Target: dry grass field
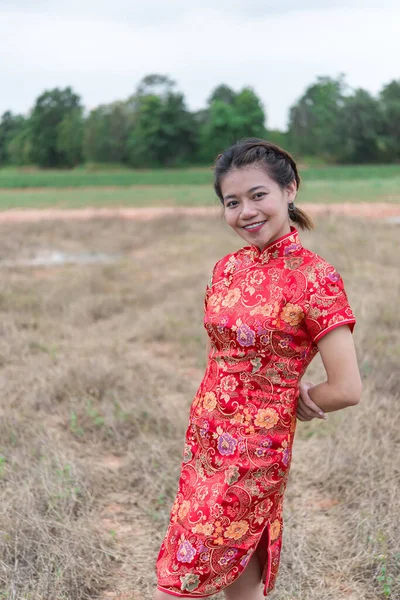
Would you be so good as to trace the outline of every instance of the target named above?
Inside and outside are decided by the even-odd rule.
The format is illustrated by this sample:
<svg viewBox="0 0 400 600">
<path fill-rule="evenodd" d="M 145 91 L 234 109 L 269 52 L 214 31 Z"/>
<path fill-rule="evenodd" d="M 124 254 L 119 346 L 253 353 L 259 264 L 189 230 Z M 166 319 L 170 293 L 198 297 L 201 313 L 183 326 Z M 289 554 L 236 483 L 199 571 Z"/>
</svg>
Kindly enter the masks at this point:
<svg viewBox="0 0 400 600">
<path fill-rule="evenodd" d="M 155 583 L 154 565 L 177 484 L 189 407 L 205 367 L 205 336 L 202 325 L 202 301 L 205 287 L 215 260 L 240 245 L 220 219 L 172 215 L 146 222 L 98 219 L 86 222 L 4 223 L 0 225 L 0 598 L 6 600 L 150 600 Z M 290 482 L 286 496 L 284 548 L 279 580 L 270 600 L 371 600 L 400 598 L 399 452 L 400 346 L 398 226 L 378 221 L 331 216 L 318 219 L 316 232 L 301 235 L 304 244 L 334 264 L 342 274 L 358 321 L 354 335 L 365 388 L 360 406 L 329 416 L 326 422 L 299 423 Z M 47 250 L 79 255 L 90 251 L 116 256 L 115 263 L 44 266 L 12 266 L 13 261 L 32 258 Z M 315 360 L 307 377 L 317 382 L 322 376 L 321 364 Z"/>
</svg>

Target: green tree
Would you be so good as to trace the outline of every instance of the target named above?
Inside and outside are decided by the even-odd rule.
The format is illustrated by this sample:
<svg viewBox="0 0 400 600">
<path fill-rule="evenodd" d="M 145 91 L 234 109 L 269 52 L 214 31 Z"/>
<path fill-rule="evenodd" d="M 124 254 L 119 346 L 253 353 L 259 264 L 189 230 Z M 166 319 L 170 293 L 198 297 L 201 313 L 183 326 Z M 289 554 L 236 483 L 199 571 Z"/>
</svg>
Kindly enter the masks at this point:
<svg viewBox="0 0 400 600">
<path fill-rule="evenodd" d="M 384 151 L 384 141 L 382 136 L 383 126 L 383 122 L 381 108 L 378 100 L 377 100 L 366 91 L 362 89 L 357 89 L 352 95 L 347 97 L 336 124 L 336 134 L 341 141 L 341 145 L 337 155 L 340 162 L 357 163 L 372 163 L 382 160 Z"/>
<path fill-rule="evenodd" d="M 7 150 L 8 164 L 17 166 L 21 166 L 31 164 L 31 137 L 30 124 L 29 120 L 22 116 L 17 116 L 15 119 L 15 128 L 12 135 L 9 140 L 7 146 Z"/>
<path fill-rule="evenodd" d="M 289 135 L 290 145 L 296 153 L 306 155 L 318 155 L 329 160 L 335 157 L 339 151 L 341 141 L 336 134 L 336 124 L 340 113 L 344 105 L 346 86 L 344 76 L 340 75 L 336 80 L 329 77 L 318 77 L 316 82 L 307 88 L 304 94 L 295 105 L 290 108 L 289 119 Z"/>
<path fill-rule="evenodd" d="M 232 105 L 235 101 L 236 97 L 236 93 L 228 86 L 224 84 L 221 84 L 215 88 L 212 92 L 208 100 L 208 106 L 212 106 L 213 102 L 218 100 L 226 104 Z"/>
<path fill-rule="evenodd" d="M 67 135 L 68 123 L 67 119 L 69 115 L 75 115 L 71 119 L 77 121 L 82 111 L 80 97 L 68 86 L 64 89 L 55 88 L 40 95 L 37 99 L 30 118 L 31 140 L 32 145 L 31 152 L 33 162 L 42 167 L 64 167 L 69 166 L 69 158 L 71 154 L 71 135 Z M 61 139 L 67 143 L 67 147 L 63 147 Z M 61 127 L 62 133 L 60 133 L 60 126 L 64 121 L 64 125 Z"/>
<path fill-rule="evenodd" d="M 59 153 L 63 158 L 64 166 L 73 167 L 81 163 L 83 159 L 83 131 L 84 123 L 82 111 L 79 108 L 73 111 L 69 111 L 63 118 L 59 124 L 57 138 L 57 149 Z"/>
<path fill-rule="evenodd" d="M 207 118 L 201 128 L 200 145 L 201 143 L 200 155 L 203 161 L 210 161 L 227 147 L 244 137 L 266 137 L 265 122 L 265 113 L 260 100 L 251 88 L 244 88 L 232 98 L 226 94 L 218 93 L 227 86 L 219 86 L 210 97 L 211 103 L 208 109 Z M 228 97 L 229 101 L 224 100 Z"/>
<path fill-rule="evenodd" d="M 129 164 L 135 167 L 144 167 L 173 166 L 192 163 L 196 148 L 196 123 L 193 115 L 187 110 L 183 94 L 174 90 L 175 83 L 166 76 L 158 75 L 146 76 L 139 85 L 135 96 L 129 101 L 135 109 L 133 129 L 129 141 Z"/>
<path fill-rule="evenodd" d="M 214 100 L 209 108 L 207 121 L 201 129 L 200 144 L 200 154 L 202 161 L 207 162 L 211 161 L 221 152 L 229 146 L 237 141 L 237 116 L 234 106 L 226 103 L 220 100 Z"/>
<path fill-rule="evenodd" d="M 236 135 L 237 139 L 244 137 L 257 137 L 264 138 L 266 135 L 266 131 L 265 126 L 266 116 L 260 100 L 252 89 L 248 87 L 244 87 L 237 95 L 233 104 L 236 115 Z"/>
<path fill-rule="evenodd" d="M 85 122 L 83 147 L 84 157 L 86 161 L 95 162 L 113 162 L 110 158 L 110 152 L 108 140 L 109 126 L 107 116 L 106 107 L 100 106 L 91 111 Z"/>
<path fill-rule="evenodd" d="M 156 96 L 164 98 L 169 94 L 172 93 L 176 85 L 176 82 L 166 75 L 158 74 L 149 74 L 140 81 L 136 89 L 135 94 L 130 98 L 134 105 L 134 103 L 147 96 Z"/>
<path fill-rule="evenodd" d="M 85 124 L 84 143 L 84 155 L 86 160 L 94 162 L 113 163 L 123 163 L 127 161 L 128 155 L 128 141 L 133 125 L 133 121 L 132 108 L 128 102 L 119 101 L 108 105 L 100 106 L 92 111 L 88 117 Z"/>
<path fill-rule="evenodd" d="M 26 119 L 20 115 L 13 115 L 9 110 L 2 115 L 0 123 L 0 166 L 12 164 L 15 157 L 13 153 L 10 153 L 10 147 L 16 138 L 21 135 L 22 131 L 26 130 Z"/>
<path fill-rule="evenodd" d="M 379 96 L 383 122 L 383 142 L 386 159 L 390 161 L 396 161 L 400 160 L 400 80 L 394 80 L 385 86 L 382 90 Z"/>
</svg>

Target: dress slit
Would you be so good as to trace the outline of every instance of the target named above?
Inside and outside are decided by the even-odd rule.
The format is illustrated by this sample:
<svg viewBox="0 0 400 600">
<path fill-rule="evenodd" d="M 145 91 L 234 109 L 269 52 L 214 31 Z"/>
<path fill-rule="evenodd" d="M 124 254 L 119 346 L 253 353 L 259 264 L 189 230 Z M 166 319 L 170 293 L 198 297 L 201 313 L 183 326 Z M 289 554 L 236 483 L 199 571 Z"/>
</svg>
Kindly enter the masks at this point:
<svg viewBox="0 0 400 600">
<path fill-rule="evenodd" d="M 271 559 L 270 536 L 270 526 L 269 521 L 265 527 L 258 543 L 255 550 L 257 554 L 260 563 L 261 571 L 261 581 L 264 585 L 264 596 L 266 596 L 270 578 L 271 572 Z"/>
</svg>

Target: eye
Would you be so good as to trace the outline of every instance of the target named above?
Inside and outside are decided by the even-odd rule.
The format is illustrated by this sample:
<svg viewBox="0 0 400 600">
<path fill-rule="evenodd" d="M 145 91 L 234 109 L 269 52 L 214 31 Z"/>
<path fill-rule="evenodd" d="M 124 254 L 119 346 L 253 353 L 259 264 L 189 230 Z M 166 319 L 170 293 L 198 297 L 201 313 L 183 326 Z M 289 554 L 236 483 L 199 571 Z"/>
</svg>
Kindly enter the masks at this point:
<svg viewBox="0 0 400 600">
<path fill-rule="evenodd" d="M 263 198 L 266 194 L 265 192 L 259 192 L 254 195 L 254 199 L 259 199 Z"/>
<path fill-rule="evenodd" d="M 227 207 L 225 208 L 233 208 L 239 203 L 235 200 L 231 200 L 227 202 L 225 206 Z"/>
</svg>

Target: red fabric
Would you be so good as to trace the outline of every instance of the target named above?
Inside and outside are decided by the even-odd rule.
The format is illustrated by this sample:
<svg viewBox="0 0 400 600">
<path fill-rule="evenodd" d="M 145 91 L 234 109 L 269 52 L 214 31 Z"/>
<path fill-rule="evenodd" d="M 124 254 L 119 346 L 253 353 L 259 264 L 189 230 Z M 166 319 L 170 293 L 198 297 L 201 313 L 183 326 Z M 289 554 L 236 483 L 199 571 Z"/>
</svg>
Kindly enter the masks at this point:
<svg viewBox="0 0 400 600">
<path fill-rule="evenodd" d="M 191 406 L 178 491 L 170 516 L 170 521 L 156 564 L 159 589 L 176 596 L 201 597 L 212 595 L 229 585 L 242 573 L 252 553 L 256 551 L 262 567 L 265 593 L 273 588 L 278 569 L 282 538 L 282 502 L 290 466 L 292 446 L 296 423 L 296 409 L 299 381 L 318 350 L 316 341 L 337 326 L 347 324 L 353 329 L 355 321 L 340 277 L 333 267 L 317 255 L 302 247 L 296 228 L 261 251 L 255 246 L 249 246 L 223 258 L 216 264 L 206 292 L 204 324 L 212 343 L 205 374 Z"/>
</svg>

